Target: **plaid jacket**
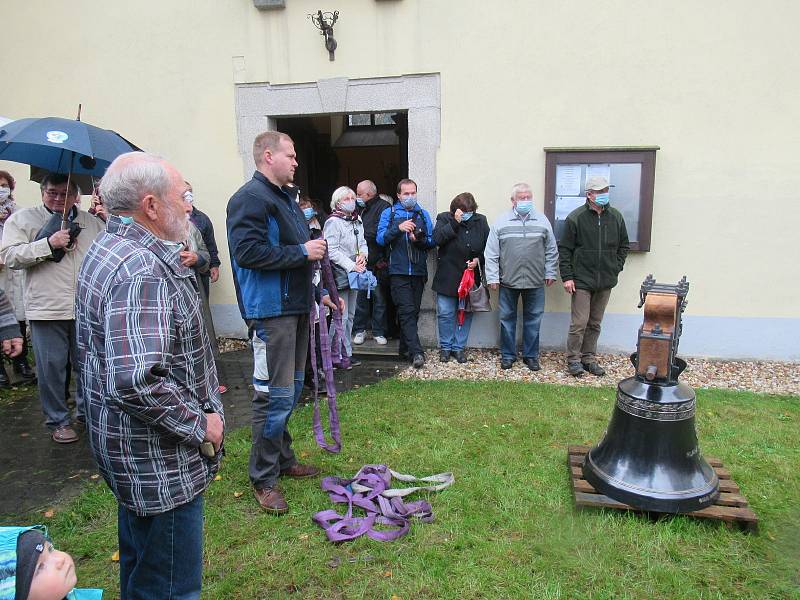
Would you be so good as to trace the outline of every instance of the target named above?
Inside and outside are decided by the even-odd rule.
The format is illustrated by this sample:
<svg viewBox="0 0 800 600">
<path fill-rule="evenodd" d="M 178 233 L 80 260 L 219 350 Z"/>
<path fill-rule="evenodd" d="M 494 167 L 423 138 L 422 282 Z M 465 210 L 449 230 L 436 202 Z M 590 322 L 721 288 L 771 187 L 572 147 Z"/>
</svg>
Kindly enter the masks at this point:
<svg viewBox="0 0 800 600">
<path fill-rule="evenodd" d="M 85 256 L 77 281 L 76 324 L 82 388 L 92 451 L 103 476 L 121 504 L 140 516 L 157 515 L 191 501 L 206 489 L 218 468 L 218 459 L 208 459 L 200 454 L 199 446 L 205 436 L 206 420 L 200 404 L 210 401 L 211 408 L 222 416 L 216 369 L 204 323 L 197 284 L 191 270 L 179 264 L 179 247 L 171 247 L 137 224 L 126 225 L 112 215 L 105 231 L 98 237 Z"/>
</svg>

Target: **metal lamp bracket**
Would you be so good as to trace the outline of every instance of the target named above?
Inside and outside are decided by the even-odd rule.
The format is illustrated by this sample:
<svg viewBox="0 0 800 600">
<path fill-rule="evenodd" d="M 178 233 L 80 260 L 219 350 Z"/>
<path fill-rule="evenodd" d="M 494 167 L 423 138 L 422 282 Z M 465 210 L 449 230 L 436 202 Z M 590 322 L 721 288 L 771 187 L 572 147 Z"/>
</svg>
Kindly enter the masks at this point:
<svg viewBox="0 0 800 600">
<path fill-rule="evenodd" d="M 309 14 L 308 16 L 312 21 L 316 28 L 320 30 L 320 34 L 324 36 L 324 44 L 329 53 L 329 61 L 335 61 L 335 51 L 337 47 L 337 43 L 333 35 L 333 25 L 338 21 L 339 11 L 325 12 L 318 10 L 316 14 Z"/>
</svg>

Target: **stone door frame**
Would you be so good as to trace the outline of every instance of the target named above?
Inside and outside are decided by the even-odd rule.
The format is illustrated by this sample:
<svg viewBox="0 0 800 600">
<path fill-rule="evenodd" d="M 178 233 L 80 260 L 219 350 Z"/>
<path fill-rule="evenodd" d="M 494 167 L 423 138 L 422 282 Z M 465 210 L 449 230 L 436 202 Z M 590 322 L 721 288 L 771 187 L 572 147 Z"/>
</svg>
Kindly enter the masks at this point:
<svg viewBox="0 0 800 600">
<path fill-rule="evenodd" d="M 437 73 L 359 79 L 335 78 L 306 83 L 275 84 L 261 83 L 237 84 L 235 88 L 237 135 L 239 150 L 243 163 L 243 178 L 248 179 L 255 170 L 252 148 L 253 139 L 263 131 L 276 129 L 276 118 L 372 112 L 408 112 L 408 159 L 409 177 L 418 183 L 421 204 L 432 214 L 436 214 L 436 158 L 440 143 L 441 113 L 440 77 Z"/>
</svg>

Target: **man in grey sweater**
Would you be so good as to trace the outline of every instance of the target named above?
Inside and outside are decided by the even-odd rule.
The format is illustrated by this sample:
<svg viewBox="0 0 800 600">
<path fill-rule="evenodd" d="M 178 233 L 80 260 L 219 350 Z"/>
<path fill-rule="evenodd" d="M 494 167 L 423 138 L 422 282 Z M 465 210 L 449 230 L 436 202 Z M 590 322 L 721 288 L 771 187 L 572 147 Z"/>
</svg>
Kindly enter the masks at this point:
<svg viewBox="0 0 800 600">
<path fill-rule="evenodd" d="M 516 339 L 517 307 L 520 295 L 523 303 L 523 361 L 528 368 L 534 371 L 539 371 L 539 331 L 545 303 L 544 286 L 551 286 L 556 278 L 558 258 L 557 244 L 549 220 L 533 208 L 533 196 L 530 186 L 525 183 L 518 183 L 513 187 L 511 197 L 512 209 L 498 217 L 491 227 L 485 250 L 485 269 L 486 281 L 492 290 L 500 289 L 499 298 L 501 344 L 501 369 L 510 369 L 517 358 Z"/>
</svg>

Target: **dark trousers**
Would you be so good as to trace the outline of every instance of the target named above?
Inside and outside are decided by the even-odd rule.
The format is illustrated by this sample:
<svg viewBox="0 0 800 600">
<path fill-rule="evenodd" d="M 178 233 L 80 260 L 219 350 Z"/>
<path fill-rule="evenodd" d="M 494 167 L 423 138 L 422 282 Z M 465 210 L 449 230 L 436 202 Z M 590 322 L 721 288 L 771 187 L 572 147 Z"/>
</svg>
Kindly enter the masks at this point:
<svg viewBox="0 0 800 600">
<path fill-rule="evenodd" d="M 20 355 L 16 358 L 11 360 L 16 363 L 22 362 L 26 362 L 28 349 L 27 328 L 27 321 L 18 321 L 23 342 L 22 343 L 22 350 Z"/>
<path fill-rule="evenodd" d="M 206 274 L 198 274 L 196 275 L 202 291 L 203 291 L 207 300 L 209 299 L 210 289 L 210 275 L 206 273 Z"/>
<path fill-rule="evenodd" d="M 118 506 L 118 532 L 120 559 L 120 600 L 192 600 L 200 598 L 202 579 L 203 539 L 203 496 L 199 495 L 193 501 L 161 514 L 144 517 L 138 515 L 121 505 Z"/>
<path fill-rule="evenodd" d="M 359 291 L 357 300 L 356 309 L 352 331 L 355 333 L 364 332 L 370 328 L 374 337 L 381 336 L 386 336 L 387 331 L 386 310 L 386 303 L 385 292 L 383 286 L 379 284 L 370 294 L 370 298 L 367 297 L 367 292 L 364 290 Z"/>
<path fill-rule="evenodd" d="M 286 427 L 302 391 L 309 338 L 309 315 L 290 315 L 253 321 L 254 378 L 253 383 L 256 391 L 252 400 L 252 442 L 249 465 L 249 476 L 254 487 L 258 489 L 272 488 L 276 485 L 280 472 L 292 467 L 297 461 L 291 446 L 292 439 Z"/>
<path fill-rule="evenodd" d="M 400 354 L 412 357 L 417 354 L 422 354 L 423 350 L 418 335 L 418 320 L 425 283 L 425 277 L 419 276 L 391 275 L 390 281 L 391 296 L 397 308 L 397 312 L 400 324 L 401 333 L 399 347 Z"/>
<path fill-rule="evenodd" d="M 76 343 L 75 320 L 70 320 L 30 320 L 32 343 L 35 357 L 38 380 L 39 395 L 47 426 L 51 430 L 70 424 L 70 414 L 66 401 L 69 383 L 68 374 L 71 369 L 78 369 Z M 76 417 L 83 418 L 84 413 L 83 401 L 79 385 L 76 400 Z"/>
</svg>

